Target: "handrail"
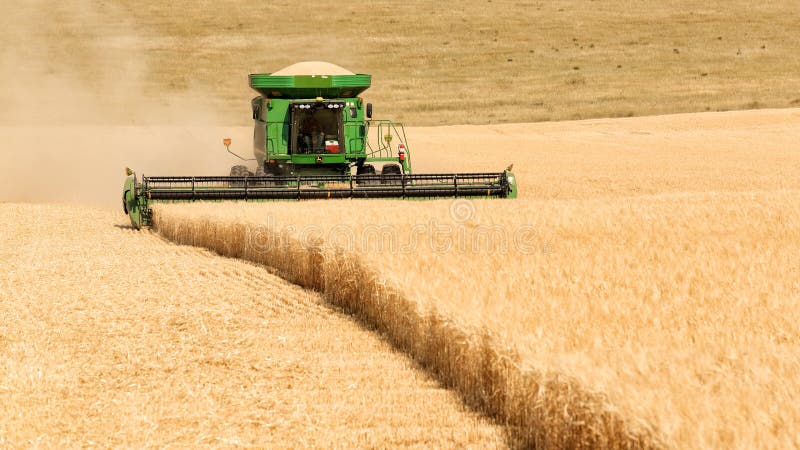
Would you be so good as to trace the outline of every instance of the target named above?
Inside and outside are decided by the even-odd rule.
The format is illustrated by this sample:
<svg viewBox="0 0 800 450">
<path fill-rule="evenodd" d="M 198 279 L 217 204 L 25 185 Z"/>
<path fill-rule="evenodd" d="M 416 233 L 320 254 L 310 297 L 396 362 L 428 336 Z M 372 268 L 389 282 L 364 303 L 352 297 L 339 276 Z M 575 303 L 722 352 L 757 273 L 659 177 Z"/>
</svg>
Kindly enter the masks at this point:
<svg viewBox="0 0 800 450">
<path fill-rule="evenodd" d="M 406 164 L 410 174 L 411 162 L 411 152 L 408 143 L 403 123 L 385 119 L 374 119 L 367 121 L 366 142 L 367 158 L 385 158 L 389 159 L 398 157 L 395 149 L 401 144 L 404 144 L 406 155 Z M 376 130 L 377 136 L 372 139 L 377 139 L 377 145 L 373 146 L 369 138 L 369 131 L 373 124 L 377 125 Z"/>
</svg>

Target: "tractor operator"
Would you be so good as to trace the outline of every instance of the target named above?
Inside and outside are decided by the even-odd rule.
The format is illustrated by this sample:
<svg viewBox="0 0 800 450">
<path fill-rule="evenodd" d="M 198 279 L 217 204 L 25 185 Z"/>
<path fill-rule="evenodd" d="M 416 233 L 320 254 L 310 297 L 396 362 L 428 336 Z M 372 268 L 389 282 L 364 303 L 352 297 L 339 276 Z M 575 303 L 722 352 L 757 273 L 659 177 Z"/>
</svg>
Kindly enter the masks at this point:
<svg viewBox="0 0 800 450">
<path fill-rule="evenodd" d="M 325 149 L 325 135 L 318 120 L 312 117 L 308 117 L 303 123 L 299 134 L 300 146 L 302 152 L 307 153 L 324 153 Z"/>
</svg>

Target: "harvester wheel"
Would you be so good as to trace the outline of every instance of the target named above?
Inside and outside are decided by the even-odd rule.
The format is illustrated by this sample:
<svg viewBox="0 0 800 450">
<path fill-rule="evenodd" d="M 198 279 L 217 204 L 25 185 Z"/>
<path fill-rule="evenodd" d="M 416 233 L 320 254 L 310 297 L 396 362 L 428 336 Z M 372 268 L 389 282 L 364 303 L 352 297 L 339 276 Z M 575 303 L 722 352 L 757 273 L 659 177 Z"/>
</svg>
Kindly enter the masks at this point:
<svg viewBox="0 0 800 450">
<path fill-rule="evenodd" d="M 357 168 L 357 180 L 358 184 L 368 185 L 377 183 L 374 179 L 365 180 L 361 180 L 361 176 L 365 175 L 372 176 L 376 175 L 376 171 L 374 166 L 370 164 L 363 164 Z"/>
<path fill-rule="evenodd" d="M 253 176 L 258 177 L 263 177 L 267 176 L 267 174 L 263 166 L 262 165 L 258 165 L 253 173 Z M 259 181 L 254 184 L 254 186 L 263 187 L 265 187 L 272 184 Z"/>
<path fill-rule="evenodd" d="M 244 176 L 248 176 L 249 172 L 249 171 L 246 166 L 242 165 L 238 165 L 231 167 L 230 174 L 230 176 L 235 176 L 239 177 Z"/>
<path fill-rule="evenodd" d="M 258 166 L 254 172 L 254 176 L 259 177 L 265 177 L 266 181 L 257 183 L 257 186 L 262 187 L 272 187 L 277 186 L 280 184 L 274 180 L 274 174 L 267 172 L 263 166 Z"/>
<path fill-rule="evenodd" d="M 381 183 L 388 185 L 402 185 L 402 180 L 401 176 L 402 172 L 400 165 L 396 164 L 387 164 L 382 167 L 381 173 Z"/>
<path fill-rule="evenodd" d="M 239 177 L 250 176 L 251 174 L 245 165 L 237 165 L 232 167 L 231 166 L 230 175 L 232 177 Z M 244 182 L 240 181 L 230 181 L 230 187 L 244 187 Z"/>
<path fill-rule="evenodd" d="M 401 174 L 402 172 L 401 168 L 399 164 L 387 164 L 383 166 L 381 174 Z"/>
</svg>

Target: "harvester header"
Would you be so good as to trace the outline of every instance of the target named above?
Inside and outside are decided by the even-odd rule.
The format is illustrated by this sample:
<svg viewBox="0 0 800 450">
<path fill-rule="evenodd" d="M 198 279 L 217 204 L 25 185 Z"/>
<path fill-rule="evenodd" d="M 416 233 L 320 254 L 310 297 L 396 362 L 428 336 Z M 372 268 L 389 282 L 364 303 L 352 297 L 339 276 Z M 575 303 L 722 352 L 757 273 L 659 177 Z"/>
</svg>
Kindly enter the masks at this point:
<svg viewBox="0 0 800 450">
<path fill-rule="evenodd" d="M 420 174 L 412 173 L 411 153 L 403 125 L 397 121 L 372 119 L 372 104 L 364 102 L 360 95 L 371 86 L 371 75 L 355 74 L 335 65 L 324 63 L 299 63 L 271 74 L 250 74 L 248 83 L 259 95 L 251 100 L 251 110 L 254 123 L 253 156 L 256 163 L 254 168 L 242 164 L 232 167 L 228 176 L 162 176 L 138 178 L 130 172 L 123 191 L 123 206 L 135 228 L 151 224 L 150 204 L 154 202 L 218 200 L 256 201 L 355 198 L 515 198 L 517 193 L 516 180 L 509 168 L 501 172 Z M 226 138 L 223 143 L 230 153 L 231 140 Z"/>
</svg>

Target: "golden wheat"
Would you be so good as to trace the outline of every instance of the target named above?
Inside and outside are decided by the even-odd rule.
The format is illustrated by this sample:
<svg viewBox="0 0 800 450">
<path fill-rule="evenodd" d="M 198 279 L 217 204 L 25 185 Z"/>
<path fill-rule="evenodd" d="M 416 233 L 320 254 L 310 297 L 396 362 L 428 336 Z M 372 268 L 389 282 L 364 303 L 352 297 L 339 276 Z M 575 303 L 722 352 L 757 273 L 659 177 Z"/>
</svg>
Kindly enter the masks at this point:
<svg viewBox="0 0 800 450">
<path fill-rule="evenodd" d="M 453 393 L 440 387 L 379 339 L 327 305 L 314 293 L 294 286 L 249 263 L 216 257 L 207 251 L 171 244 L 154 234 L 129 230 L 119 213 L 70 206 L 0 204 L 0 369 L 0 448 L 65 448 L 90 447 L 157 448 L 172 447 L 343 448 L 408 447 L 505 447 L 502 429 L 467 411 Z"/>
<path fill-rule="evenodd" d="M 631 199 L 624 202 L 594 201 L 525 204 L 474 202 L 475 216 L 464 224 L 449 218 L 450 202 L 402 205 L 392 202 L 371 202 L 369 208 L 374 217 L 394 217 L 398 219 L 365 221 L 340 204 L 314 202 L 291 205 L 174 205 L 157 207 L 159 231 L 169 238 L 277 267 L 291 280 L 324 292 L 331 300 L 375 326 L 477 405 L 521 428 L 518 439 L 550 448 L 666 443 L 678 448 L 789 447 L 798 444 L 796 431 L 800 425 L 800 368 L 797 363 L 800 341 L 797 330 L 800 275 L 797 259 L 800 223 L 799 191 L 755 194 L 703 194 Z M 508 231 L 527 223 L 535 225 L 522 251 L 509 242 L 508 251 L 500 251 L 504 230 L 487 242 L 481 226 L 496 226 Z M 326 247 L 351 231 L 362 248 Z M 417 244 L 411 251 L 391 247 L 397 242 Z M 369 227 L 382 227 L 377 240 L 367 237 Z M 499 247 L 473 247 L 476 241 Z M 453 231 L 426 228 L 431 223 Z"/>
<path fill-rule="evenodd" d="M 549 174 L 562 192 L 578 188 L 574 200 L 537 200 L 530 191 L 518 201 L 357 201 L 249 204 L 195 204 L 157 205 L 157 230 L 168 238 L 278 268 L 290 280 L 323 292 L 327 298 L 385 334 L 399 348 L 409 353 L 447 385 L 458 390 L 469 404 L 503 421 L 518 444 L 548 448 L 599 448 L 662 447 L 685 448 L 797 448 L 800 425 L 800 334 L 798 330 L 800 291 L 800 190 L 782 188 L 800 178 L 800 154 L 792 149 L 747 158 L 743 149 L 758 141 L 789 142 L 796 133 L 791 127 L 736 134 L 734 119 L 723 147 L 707 143 L 704 152 L 674 152 L 670 146 L 637 152 L 642 172 L 636 172 L 636 154 L 622 157 L 628 170 L 620 168 L 613 138 L 601 141 L 583 164 L 577 162 Z M 609 173 L 608 189 L 573 187 L 583 170 Z M 648 195 L 620 196 L 616 186 L 645 182 Z M 476 165 L 474 156 L 455 150 L 437 156 Z M 684 145 L 701 144 L 708 135 L 683 133 Z M 673 162 L 690 177 L 670 178 Z M 533 151 L 518 164 L 533 166 L 539 159 Z M 650 133 L 681 133 L 672 126 L 660 131 L 643 126 Z M 665 166 L 664 177 L 647 180 Z"/>
</svg>

